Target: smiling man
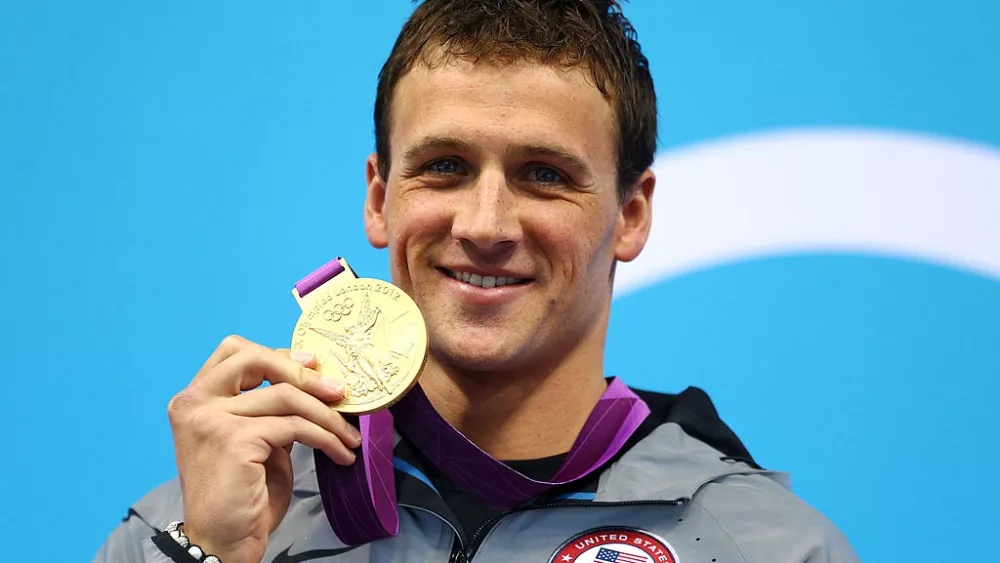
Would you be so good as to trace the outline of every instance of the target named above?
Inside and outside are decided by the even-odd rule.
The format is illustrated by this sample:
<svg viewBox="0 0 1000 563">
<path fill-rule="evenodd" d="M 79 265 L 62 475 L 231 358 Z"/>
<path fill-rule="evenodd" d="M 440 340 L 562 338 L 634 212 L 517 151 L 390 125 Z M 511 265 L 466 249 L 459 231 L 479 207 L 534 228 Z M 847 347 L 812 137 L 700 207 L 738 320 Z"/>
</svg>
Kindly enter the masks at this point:
<svg viewBox="0 0 1000 563">
<path fill-rule="evenodd" d="M 98 555 L 96 561 L 256 562 L 355 561 L 766 562 L 856 561 L 849 544 L 829 522 L 786 489 L 784 476 L 761 470 L 697 388 L 673 396 L 632 390 L 602 371 L 616 262 L 636 259 L 648 236 L 655 179 L 649 168 L 655 151 L 656 101 L 646 60 L 617 4 L 592 0 L 429 0 L 420 5 L 403 29 L 379 78 L 375 112 L 376 152 L 367 161 L 366 233 L 373 246 L 389 250 L 392 281 L 415 300 L 427 322 L 430 353 L 417 390 L 393 408 L 391 413 L 351 422 L 325 406 L 344 397 L 344 383 L 319 376 L 314 354 L 272 350 L 237 337 L 227 338 L 169 407 L 180 479 L 164 484 L 135 505 Z M 392 434 L 393 478 L 373 445 L 380 423 Z"/>
<path fill-rule="evenodd" d="M 451 58 L 439 48 L 424 55 L 430 60 L 411 69 L 398 82 L 390 101 L 394 108 L 386 153 L 369 158 L 366 223 L 369 239 L 376 247 L 389 247 L 393 281 L 416 300 L 429 326 L 432 362 L 420 382 L 444 417 L 482 448 L 505 459 L 530 458 L 569 451 L 581 426 L 606 387 L 601 367 L 610 305 L 614 262 L 636 258 L 648 234 L 654 177 L 648 170 L 629 183 L 619 202 L 614 110 L 585 69 L 514 60 L 502 65 Z M 552 409 L 561 404 L 580 406 L 573 410 Z"/>
</svg>

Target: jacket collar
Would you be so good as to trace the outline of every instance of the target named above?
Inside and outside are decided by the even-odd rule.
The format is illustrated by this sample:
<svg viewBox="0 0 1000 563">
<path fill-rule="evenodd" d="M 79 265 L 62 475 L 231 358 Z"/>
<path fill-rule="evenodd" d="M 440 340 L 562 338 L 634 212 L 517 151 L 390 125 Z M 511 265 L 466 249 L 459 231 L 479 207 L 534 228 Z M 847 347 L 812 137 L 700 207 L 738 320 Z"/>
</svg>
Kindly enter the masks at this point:
<svg viewBox="0 0 1000 563">
<path fill-rule="evenodd" d="M 677 423 L 669 422 L 660 425 L 653 431 L 630 449 L 602 473 L 595 498 L 595 502 L 621 502 L 643 500 L 683 502 L 692 498 L 702 486 L 729 475 L 764 474 L 784 483 L 783 474 L 761 470 L 746 462 L 727 455 L 690 435 Z"/>
</svg>

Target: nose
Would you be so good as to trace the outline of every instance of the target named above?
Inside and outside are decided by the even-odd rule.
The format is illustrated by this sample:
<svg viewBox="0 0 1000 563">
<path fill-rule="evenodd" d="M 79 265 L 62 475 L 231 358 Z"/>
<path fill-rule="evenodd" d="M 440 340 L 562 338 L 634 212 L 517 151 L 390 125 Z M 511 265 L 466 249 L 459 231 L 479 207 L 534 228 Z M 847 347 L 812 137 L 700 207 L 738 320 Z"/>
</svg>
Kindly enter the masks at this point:
<svg viewBox="0 0 1000 563">
<path fill-rule="evenodd" d="M 476 183 L 466 187 L 461 195 L 452 226 L 452 235 L 466 246 L 471 246 L 481 253 L 501 252 L 516 245 L 521 240 L 521 230 L 515 207 L 514 195 L 508 188 L 504 174 L 499 172 L 482 172 Z"/>
</svg>

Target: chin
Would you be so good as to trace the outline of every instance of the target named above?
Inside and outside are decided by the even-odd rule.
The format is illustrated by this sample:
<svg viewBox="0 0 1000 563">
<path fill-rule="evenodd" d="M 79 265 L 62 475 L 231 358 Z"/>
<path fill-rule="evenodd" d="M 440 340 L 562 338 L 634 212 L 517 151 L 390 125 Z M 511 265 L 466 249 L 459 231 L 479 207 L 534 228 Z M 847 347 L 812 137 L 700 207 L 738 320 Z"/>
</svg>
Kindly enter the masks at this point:
<svg viewBox="0 0 1000 563">
<path fill-rule="evenodd" d="M 523 351 L 509 346 L 496 338 L 495 332 L 487 336 L 477 338 L 479 335 L 458 333 L 444 338 L 431 339 L 438 345 L 432 345 L 431 353 L 442 363 L 464 370 L 485 372 L 492 371 L 504 371 L 521 368 L 527 364 Z"/>
</svg>

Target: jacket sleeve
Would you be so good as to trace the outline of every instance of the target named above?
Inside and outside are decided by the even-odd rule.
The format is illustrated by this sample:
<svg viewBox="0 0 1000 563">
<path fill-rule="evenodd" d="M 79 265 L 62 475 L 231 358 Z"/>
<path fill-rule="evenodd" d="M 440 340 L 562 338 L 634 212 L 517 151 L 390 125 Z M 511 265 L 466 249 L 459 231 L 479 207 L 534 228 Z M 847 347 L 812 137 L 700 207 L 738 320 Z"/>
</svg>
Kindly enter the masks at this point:
<svg viewBox="0 0 1000 563">
<path fill-rule="evenodd" d="M 695 498 L 695 503 L 711 515 L 735 543 L 747 563 L 861 563 L 859 558 L 842 532 L 829 520 L 782 485 L 766 476 L 759 475 L 730 475 L 708 485 Z"/>
</svg>

